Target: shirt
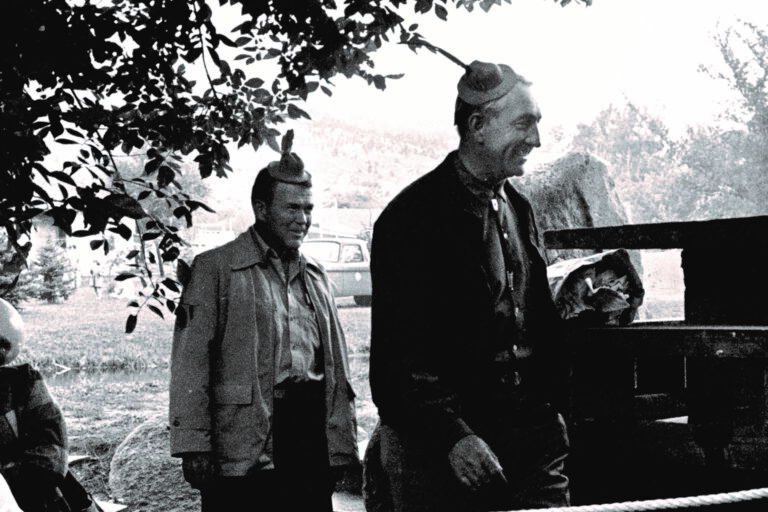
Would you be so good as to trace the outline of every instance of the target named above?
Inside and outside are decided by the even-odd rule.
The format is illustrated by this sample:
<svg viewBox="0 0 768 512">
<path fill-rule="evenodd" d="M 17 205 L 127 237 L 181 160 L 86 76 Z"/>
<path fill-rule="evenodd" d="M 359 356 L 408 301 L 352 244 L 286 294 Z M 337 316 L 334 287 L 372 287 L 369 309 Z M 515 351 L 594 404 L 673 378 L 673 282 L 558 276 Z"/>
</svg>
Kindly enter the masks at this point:
<svg viewBox="0 0 768 512">
<path fill-rule="evenodd" d="M 269 270 L 265 273 L 269 280 L 276 322 L 275 337 L 275 381 L 277 385 L 292 382 L 319 381 L 323 379 L 323 356 L 317 318 L 309 297 L 304 279 L 306 264 L 297 251 L 293 252 L 281 259 L 277 252 L 267 244 L 254 228 L 250 229 L 258 248 L 266 258 Z"/>
<path fill-rule="evenodd" d="M 486 268 L 495 302 L 497 312 L 502 313 L 509 312 L 516 308 L 517 322 L 522 325 L 525 306 L 525 291 L 529 288 L 530 263 L 526 255 L 519 224 L 513 207 L 504 190 L 503 184 L 491 184 L 478 179 L 467 170 L 457 155 L 455 159 L 455 165 L 460 180 L 470 193 L 473 200 L 470 206 L 483 223 L 483 242 L 486 249 Z"/>
<path fill-rule="evenodd" d="M 512 360 L 526 357 L 529 353 L 529 348 L 524 345 L 526 294 L 530 284 L 530 262 L 527 256 L 517 216 L 512 204 L 504 191 L 504 181 L 500 184 L 484 182 L 469 172 L 457 155 L 455 159 L 455 167 L 460 181 L 471 194 L 470 208 L 481 221 L 483 228 L 482 238 L 485 251 L 485 260 L 484 265 L 493 300 L 495 325 L 494 325 L 496 353 L 495 360 L 499 365 L 500 374 L 507 375 L 507 365 Z M 516 384 L 520 384 L 520 374 L 514 370 L 507 378 Z"/>
</svg>

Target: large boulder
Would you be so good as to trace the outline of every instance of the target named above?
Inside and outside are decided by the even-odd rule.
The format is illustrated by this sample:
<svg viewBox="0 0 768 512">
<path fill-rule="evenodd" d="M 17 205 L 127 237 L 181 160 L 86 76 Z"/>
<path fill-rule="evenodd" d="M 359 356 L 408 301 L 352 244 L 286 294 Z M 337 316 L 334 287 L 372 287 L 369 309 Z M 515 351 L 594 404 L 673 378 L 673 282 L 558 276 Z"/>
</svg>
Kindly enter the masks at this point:
<svg viewBox="0 0 768 512">
<path fill-rule="evenodd" d="M 159 414 L 134 429 L 118 447 L 111 462 L 109 477 L 109 486 L 113 498 L 122 503 L 130 505 L 132 510 L 144 510 L 170 512 L 186 512 L 200 509 L 199 492 L 195 490 L 184 480 L 180 460 L 169 455 L 169 433 L 166 414 Z"/>
<path fill-rule="evenodd" d="M 531 202 L 540 232 L 552 230 L 623 225 L 628 223 L 627 214 L 615 190 L 613 180 L 609 177 L 606 164 L 598 158 L 586 153 L 571 153 L 555 161 L 535 168 L 521 177 L 513 179 L 513 183 Z M 586 256 L 595 252 L 590 250 L 547 250 L 547 256 L 550 264 L 562 260 Z M 638 259 L 632 257 L 634 263 L 639 263 Z"/>
</svg>

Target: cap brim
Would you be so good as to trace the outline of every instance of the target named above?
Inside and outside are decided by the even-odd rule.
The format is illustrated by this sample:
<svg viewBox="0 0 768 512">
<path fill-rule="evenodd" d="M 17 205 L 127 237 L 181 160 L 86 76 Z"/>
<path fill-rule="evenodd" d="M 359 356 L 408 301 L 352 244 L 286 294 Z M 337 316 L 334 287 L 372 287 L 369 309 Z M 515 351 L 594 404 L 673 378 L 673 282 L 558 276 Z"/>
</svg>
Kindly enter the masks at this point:
<svg viewBox="0 0 768 512">
<path fill-rule="evenodd" d="M 274 161 L 267 165 L 267 170 L 271 177 L 280 182 L 296 184 L 304 184 L 311 183 L 311 174 L 307 171 L 303 169 L 303 165 L 297 155 L 295 157 L 298 161 L 298 165 L 281 165 L 281 161 Z"/>
<path fill-rule="evenodd" d="M 470 88 L 466 81 L 460 80 L 458 86 L 458 97 L 467 104 L 474 105 L 480 105 L 502 97 L 511 91 L 521 78 L 506 64 L 499 64 L 502 74 L 502 81 L 495 87 L 485 91 L 481 91 Z"/>
</svg>

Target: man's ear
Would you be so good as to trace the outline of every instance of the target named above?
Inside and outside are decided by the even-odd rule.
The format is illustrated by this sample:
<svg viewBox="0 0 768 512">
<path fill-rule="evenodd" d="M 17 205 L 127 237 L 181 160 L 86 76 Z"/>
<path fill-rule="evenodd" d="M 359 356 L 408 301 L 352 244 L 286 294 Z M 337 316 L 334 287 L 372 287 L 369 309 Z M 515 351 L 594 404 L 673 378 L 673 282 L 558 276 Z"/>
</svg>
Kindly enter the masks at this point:
<svg viewBox="0 0 768 512">
<path fill-rule="evenodd" d="M 262 222 L 266 220 L 266 215 L 267 207 L 266 203 L 262 200 L 255 200 L 252 204 L 253 209 L 256 221 Z"/>
<path fill-rule="evenodd" d="M 484 141 L 484 129 L 486 122 L 485 116 L 479 112 L 474 112 L 469 117 L 467 121 L 468 133 L 472 140 L 477 143 L 482 144 Z"/>
</svg>

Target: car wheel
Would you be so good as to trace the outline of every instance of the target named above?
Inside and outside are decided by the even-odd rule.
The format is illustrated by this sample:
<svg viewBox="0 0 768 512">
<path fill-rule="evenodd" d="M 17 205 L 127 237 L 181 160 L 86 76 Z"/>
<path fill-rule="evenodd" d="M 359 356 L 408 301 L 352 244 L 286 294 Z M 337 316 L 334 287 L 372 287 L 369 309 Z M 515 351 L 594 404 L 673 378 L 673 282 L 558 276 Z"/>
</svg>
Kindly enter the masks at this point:
<svg viewBox="0 0 768 512">
<path fill-rule="evenodd" d="M 354 296 L 354 301 L 357 305 L 362 306 L 370 306 L 372 301 L 372 299 L 370 295 L 365 296 L 359 295 L 358 296 Z"/>
</svg>

